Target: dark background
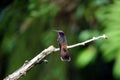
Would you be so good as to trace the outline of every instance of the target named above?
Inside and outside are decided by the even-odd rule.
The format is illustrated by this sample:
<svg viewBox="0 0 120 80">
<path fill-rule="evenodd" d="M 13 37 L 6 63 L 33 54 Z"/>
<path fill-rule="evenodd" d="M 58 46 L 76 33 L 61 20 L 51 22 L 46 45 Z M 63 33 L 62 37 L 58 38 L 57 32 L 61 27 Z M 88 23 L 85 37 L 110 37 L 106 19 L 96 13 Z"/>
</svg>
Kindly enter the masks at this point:
<svg viewBox="0 0 120 80">
<path fill-rule="evenodd" d="M 120 80 L 120 44 L 119 45 L 120 37 L 120 1 L 118 0 L 1 0 L 0 3 L 0 78 L 1 80 L 16 70 L 21 66 L 22 66 L 25 60 L 29 60 L 36 56 L 40 52 L 51 45 L 58 47 L 57 38 L 57 33 L 52 30 L 63 30 L 65 33 L 68 41 L 68 45 L 70 45 L 84 41 L 96 36 L 106 34 L 109 38 L 106 40 L 99 39 L 99 40 L 89 43 L 84 46 L 74 47 L 76 48 L 68 49 L 71 57 L 71 62 L 62 62 L 60 59 L 60 52 L 56 52 L 46 57 L 49 63 L 42 63 L 37 65 L 33 68 L 23 77 L 19 80 L 34 80 L 32 79 L 39 80 Z"/>
</svg>

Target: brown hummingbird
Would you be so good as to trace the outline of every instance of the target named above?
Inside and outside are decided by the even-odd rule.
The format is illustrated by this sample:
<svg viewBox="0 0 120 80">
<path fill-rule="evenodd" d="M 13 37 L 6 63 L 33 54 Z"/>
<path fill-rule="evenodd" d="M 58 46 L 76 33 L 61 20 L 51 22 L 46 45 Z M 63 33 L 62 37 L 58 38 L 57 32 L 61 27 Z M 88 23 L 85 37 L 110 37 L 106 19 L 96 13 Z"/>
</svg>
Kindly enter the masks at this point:
<svg viewBox="0 0 120 80">
<path fill-rule="evenodd" d="M 58 39 L 57 40 L 60 48 L 61 56 L 61 60 L 64 61 L 70 61 L 71 59 L 68 53 L 67 44 L 66 36 L 65 35 L 63 31 L 61 30 L 55 30 L 58 34 Z"/>
</svg>

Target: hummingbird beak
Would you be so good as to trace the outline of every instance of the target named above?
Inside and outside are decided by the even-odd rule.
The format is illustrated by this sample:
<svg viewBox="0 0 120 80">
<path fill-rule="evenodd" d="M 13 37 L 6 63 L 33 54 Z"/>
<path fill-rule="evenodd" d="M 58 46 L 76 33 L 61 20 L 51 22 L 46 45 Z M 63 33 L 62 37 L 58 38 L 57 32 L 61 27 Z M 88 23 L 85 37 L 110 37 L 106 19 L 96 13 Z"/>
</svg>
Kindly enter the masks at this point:
<svg viewBox="0 0 120 80">
<path fill-rule="evenodd" d="M 52 30 L 55 32 L 59 32 L 59 30 Z"/>
</svg>

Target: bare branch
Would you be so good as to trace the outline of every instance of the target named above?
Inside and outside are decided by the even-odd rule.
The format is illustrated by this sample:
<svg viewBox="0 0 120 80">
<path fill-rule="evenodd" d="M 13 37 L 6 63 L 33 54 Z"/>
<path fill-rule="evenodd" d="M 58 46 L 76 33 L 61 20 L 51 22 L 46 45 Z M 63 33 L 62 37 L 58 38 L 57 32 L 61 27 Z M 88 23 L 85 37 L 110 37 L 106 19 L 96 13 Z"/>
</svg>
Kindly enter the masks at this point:
<svg viewBox="0 0 120 80">
<path fill-rule="evenodd" d="M 25 75 L 27 71 L 28 71 L 34 66 L 36 65 L 34 64 L 40 63 L 38 62 L 43 61 L 41 60 L 45 58 L 45 57 L 53 52 L 59 51 L 59 48 L 55 48 L 54 46 L 52 46 L 48 47 L 48 48 L 44 50 L 35 57 L 29 61 L 26 60 L 22 67 L 21 67 L 17 70 L 11 74 L 7 76 L 4 80 L 16 80 Z M 84 45 L 90 42 L 97 40 L 101 38 L 102 39 L 107 39 L 107 36 L 105 35 L 101 35 L 103 36 L 93 37 L 93 38 L 88 40 L 81 43 L 78 43 L 73 45 L 67 46 L 67 48 L 71 48 L 76 47 L 82 45 Z"/>
<path fill-rule="evenodd" d="M 73 48 L 79 46 L 84 45 L 90 42 L 97 40 L 101 38 L 102 39 L 107 39 L 108 38 L 104 33 L 104 35 L 96 37 L 93 37 L 93 38 L 80 43 L 79 43 L 72 45 L 66 47 L 68 48 Z M 59 48 L 56 48 L 55 51 L 59 51 Z"/>
</svg>

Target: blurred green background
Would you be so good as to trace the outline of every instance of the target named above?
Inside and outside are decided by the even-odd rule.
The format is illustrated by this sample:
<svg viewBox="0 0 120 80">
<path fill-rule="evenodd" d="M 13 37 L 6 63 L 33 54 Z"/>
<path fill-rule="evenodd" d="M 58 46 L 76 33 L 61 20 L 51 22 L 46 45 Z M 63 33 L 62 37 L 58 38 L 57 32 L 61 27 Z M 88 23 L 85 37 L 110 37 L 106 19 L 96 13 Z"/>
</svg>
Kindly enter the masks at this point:
<svg viewBox="0 0 120 80">
<path fill-rule="evenodd" d="M 46 57 L 48 64 L 44 63 L 37 65 L 33 68 L 23 77 L 19 80 L 120 80 L 120 42 L 119 44 L 120 38 L 120 0 L 1 0 L 0 3 L 0 78 L 1 80 L 22 66 L 25 60 L 30 60 L 40 52 L 51 45 L 58 47 L 57 38 L 57 34 L 52 30 L 59 29 L 64 31 L 66 35 L 68 41 L 68 45 L 71 45 L 80 42 L 84 41 L 93 37 L 94 36 L 98 36 L 104 34 L 108 35 L 109 39 L 105 40 L 101 39 L 90 43 L 84 46 L 79 46 L 68 50 L 72 59 L 71 62 L 62 62 L 60 59 L 60 52 L 56 52 Z"/>
</svg>

